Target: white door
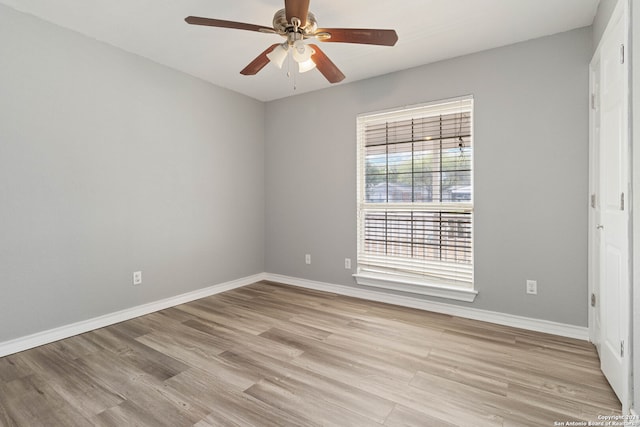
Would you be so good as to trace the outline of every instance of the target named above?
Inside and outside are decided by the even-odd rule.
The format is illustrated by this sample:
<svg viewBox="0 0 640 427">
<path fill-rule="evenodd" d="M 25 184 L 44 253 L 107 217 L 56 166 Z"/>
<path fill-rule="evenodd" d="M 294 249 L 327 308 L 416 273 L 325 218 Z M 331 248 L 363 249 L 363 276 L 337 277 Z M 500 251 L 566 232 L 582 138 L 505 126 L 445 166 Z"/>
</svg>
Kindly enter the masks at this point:
<svg viewBox="0 0 640 427">
<path fill-rule="evenodd" d="M 629 177 L 628 116 L 628 81 L 627 62 L 624 51 L 626 43 L 626 13 L 614 14 L 599 48 L 600 62 L 600 122 L 599 157 L 600 223 L 597 228 L 600 235 L 599 259 L 600 325 L 599 346 L 602 370 L 622 403 L 627 405 L 629 394 L 629 359 L 628 354 L 630 287 L 629 250 Z M 618 5 L 624 7 L 624 1 Z"/>
</svg>

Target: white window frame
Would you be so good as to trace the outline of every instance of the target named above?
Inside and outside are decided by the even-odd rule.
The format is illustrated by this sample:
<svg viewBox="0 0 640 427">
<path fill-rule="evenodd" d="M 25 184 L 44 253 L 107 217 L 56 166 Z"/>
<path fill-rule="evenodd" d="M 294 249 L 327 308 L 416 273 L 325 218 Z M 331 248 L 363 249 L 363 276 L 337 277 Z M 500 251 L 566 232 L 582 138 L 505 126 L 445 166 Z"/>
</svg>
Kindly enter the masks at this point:
<svg viewBox="0 0 640 427">
<path fill-rule="evenodd" d="M 357 272 L 353 275 L 358 285 L 375 287 L 470 302 L 474 301 L 477 294 L 473 284 L 473 262 L 467 267 L 459 265 L 461 270 L 467 268 L 471 270 L 463 272 L 464 280 L 450 280 L 438 279 L 425 275 L 398 272 L 392 267 L 402 261 L 395 258 L 367 254 L 364 250 L 364 213 L 379 210 L 407 212 L 416 209 L 434 209 L 434 202 L 424 203 L 418 202 L 400 203 L 396 202 L 374 203 L 365 201 L 365 173 L 366 167 L 365 126 L 378 123 L 391 122 L 423 117 L 430 117 L 455 112 L 468 112 L 471 116 L 471 138 L 473 150 L 475 151 L 473 125 L 473 96 L 462 97 L 395 109 L 357 115 L 357 215 L 358 259 Z M 469 212 L 473 215 L 473 192 L 471 202 L 450 202 L 437 204 L 440 211 L 450 211 Z M 474 156 L 472 151 L 471 160 L 471 185 L 473 190 Z M 471 230 L 472 261 L 473 259 L 473 220 Z M 389 264 L 390 268 L 375 268 L 378 261 L 380 266 Z M 443 265 L 442 268 L 450 268 L 451 264 Z M 434 261 L 428 263 L 433 265 Z"/>
</svg>

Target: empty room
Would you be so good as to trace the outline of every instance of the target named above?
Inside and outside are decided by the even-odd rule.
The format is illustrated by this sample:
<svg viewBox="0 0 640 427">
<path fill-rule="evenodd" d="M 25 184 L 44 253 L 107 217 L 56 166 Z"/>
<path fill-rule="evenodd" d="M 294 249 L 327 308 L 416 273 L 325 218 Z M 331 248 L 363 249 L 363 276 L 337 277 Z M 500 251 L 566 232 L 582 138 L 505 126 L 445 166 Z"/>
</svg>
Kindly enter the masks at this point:
<svg viewBox="0 0 640 427">
<path fill-rule="evenodd" d="M 635 0 L 351 0 L 131 1 L 0 0 L 0 426 L 640 426 L 640 360 L 640 197 L 632 197 L 640 184 L 640 133 L 633 130 L 640 117 L 640 37 L 640 8 Z"/>
</svg>

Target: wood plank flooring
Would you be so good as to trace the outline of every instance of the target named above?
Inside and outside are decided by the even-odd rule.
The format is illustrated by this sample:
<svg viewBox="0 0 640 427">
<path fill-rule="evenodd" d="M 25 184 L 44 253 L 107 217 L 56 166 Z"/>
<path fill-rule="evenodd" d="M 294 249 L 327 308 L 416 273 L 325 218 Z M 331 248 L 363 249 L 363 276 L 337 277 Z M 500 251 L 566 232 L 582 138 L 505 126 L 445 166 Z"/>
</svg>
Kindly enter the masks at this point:
<svg viewBox="0 0 640 427">
<path fill-rule="evenodd" d="M 262 282 L 12 355 L 0 359 L 0 426 L 321 426 L 553 426 L 555 421 L 598 421 L 598 415 L 620 414 L 620 405 L 599 369 L 599 362 L 593 346 L 586 342 L 271 283 Z"/>
</svg>

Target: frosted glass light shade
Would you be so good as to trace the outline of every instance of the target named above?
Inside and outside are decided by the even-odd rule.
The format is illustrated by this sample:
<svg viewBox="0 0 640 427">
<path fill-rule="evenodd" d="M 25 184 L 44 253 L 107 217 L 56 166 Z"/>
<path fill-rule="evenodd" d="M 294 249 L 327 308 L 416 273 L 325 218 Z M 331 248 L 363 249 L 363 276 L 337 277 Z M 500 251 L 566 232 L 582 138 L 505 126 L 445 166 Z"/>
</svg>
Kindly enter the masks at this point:
<svg viewBox="0 0 640 427">
<path fill-rule="evenodd" d="M 298 62 L 299 68 L 299 72 L 302 73 L 309 71 L 316 67 L 315 63 L 312 59 L 312 55 L 316 52 L 313 48 L 305 44 L 301 41 L 296 41 L 294 45 L 293 56 L 294 60 Z"/>
<path fill-rule="evenodd" d="M 303 62 L 298 62 L 299 68 L 299 72 L 302 73 L 309 71 L 315 68 L 316 66 L 315 62 L 310 58 L 309 59 Z"/>
<path fill-rule="evenodd" d="M 313 53 L 313 49 L 311 48 L 300 40 L 299 40 L 294 43 L 293 56 L 294 60 L 299 63 L 302 63 L 310 59 L 310 58 Z"/>
<path fill-rule="evenodd" d="M 287 56 L 288 52 L 286 45 L 282 44 L 275 48 L 269 53 L 266 55 L 269 60 L 274 63 L 279 67 L 277 68 L 282 68 L 283 63 Z"/>
</svg>

